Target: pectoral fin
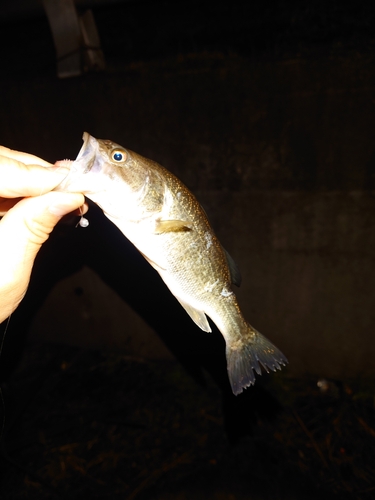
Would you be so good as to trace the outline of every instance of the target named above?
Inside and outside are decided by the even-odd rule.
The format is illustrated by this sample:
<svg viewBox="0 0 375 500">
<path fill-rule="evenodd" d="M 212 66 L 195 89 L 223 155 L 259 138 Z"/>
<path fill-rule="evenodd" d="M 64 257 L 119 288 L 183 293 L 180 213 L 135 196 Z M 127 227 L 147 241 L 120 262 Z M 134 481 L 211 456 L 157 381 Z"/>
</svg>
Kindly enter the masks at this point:
<svg viewBox="0 0 375 500">
<path fill-rule="evenodd" d="M 226 258 L 230 272 L 231 278 L 231 282 L 237 286 L 239 287 L 241 284 L 242 279 L 241 274 L 237 265 L 233 259 L 227 251 L 223 248 Z"/>
<path fill-rule="evenodd" d="M 179 302 L 189 315 L 194 322 L 204 331 L 206 332 L 210 332 L 212 331 L 207 319 L 207 318 L 204 312 L 196 309 L 191 306 L 182 300 L 180 298 L 176 297 Z"/>
<path fill-rule="evenodd" d="M 169 232 L 173 232 L 190 231 L 192 228 L 192 224 L 190 221 L 176 220 L 157 220 L 155 228 L 155 234 L 160 234 Z"/>
</svg>

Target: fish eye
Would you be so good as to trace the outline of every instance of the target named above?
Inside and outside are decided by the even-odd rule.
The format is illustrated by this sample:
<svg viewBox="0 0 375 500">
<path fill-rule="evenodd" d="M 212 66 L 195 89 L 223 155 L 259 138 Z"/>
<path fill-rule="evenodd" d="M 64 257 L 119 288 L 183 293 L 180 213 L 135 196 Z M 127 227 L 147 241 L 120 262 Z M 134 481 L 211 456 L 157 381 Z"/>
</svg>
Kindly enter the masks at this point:
<svg viewBox="0 0 375 500">
<path fill-rule="evenodd" d="M 126 157 L 126 153 L 120 150 L 114 150 L 111 156 L 113 161 L 117 162 L 121 162 L 125 161 Z"/>
</svg>

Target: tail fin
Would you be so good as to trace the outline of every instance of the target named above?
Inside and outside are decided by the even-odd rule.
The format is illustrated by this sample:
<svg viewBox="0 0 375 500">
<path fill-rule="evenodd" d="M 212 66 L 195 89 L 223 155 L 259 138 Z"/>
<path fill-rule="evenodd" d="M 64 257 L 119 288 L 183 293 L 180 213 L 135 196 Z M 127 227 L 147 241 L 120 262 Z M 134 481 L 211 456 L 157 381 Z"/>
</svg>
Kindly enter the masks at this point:
<svg viewBox="0 0 375 500">
<path fill-rule="evenodd" d="M 248 325 L 248 332 L 243 337 L 240 342 L 233 344 L 227 343 L 226 352 L 228 374 L 233 393 L 237 395 L 241 393 L 243 389 L 255 383 L 255 378 L 254 371 L 261 376 L 261 364 L 266 371 L 272 370 L 281 369 L 281 365 L 285 366 L 288 362 L 286 358 L 279 349 L 274 346 L 268 339 L 254 329 L 251 325 Z"/>
</svg>

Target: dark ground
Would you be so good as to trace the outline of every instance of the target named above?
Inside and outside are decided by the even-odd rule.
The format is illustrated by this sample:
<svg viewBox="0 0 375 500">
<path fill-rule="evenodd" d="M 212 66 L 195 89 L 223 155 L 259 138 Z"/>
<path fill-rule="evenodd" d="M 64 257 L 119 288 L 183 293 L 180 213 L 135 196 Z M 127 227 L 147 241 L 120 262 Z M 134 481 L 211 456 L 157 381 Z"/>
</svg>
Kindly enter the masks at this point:
<svg viewBox="0 0 375 500">
<path fill-rule="evenodd" d="M 359 387 L 329 382 L 326 391 L 318 388 L 316 380 L 290 380 L 280 373 L 257 382 L 281 403 L 279 410 L 267 415 L 259 408 L 255 408 L 249 427 L 250 434 L 230 444 L 224 432 L 224 418 L 219 391 L 209 378 L 205 387 L 197 384 L 175 362 L 154 362 L 60 345 L 31 343 L 27 346 L 21 364 L 4 387 L 5 424 L 1 457 L 1 499 L 37 498 L 180 499 L 231 499 L 372 498 L 375 493 L 375 419 L 374 400 L 371 392 Z"/>
</svg>

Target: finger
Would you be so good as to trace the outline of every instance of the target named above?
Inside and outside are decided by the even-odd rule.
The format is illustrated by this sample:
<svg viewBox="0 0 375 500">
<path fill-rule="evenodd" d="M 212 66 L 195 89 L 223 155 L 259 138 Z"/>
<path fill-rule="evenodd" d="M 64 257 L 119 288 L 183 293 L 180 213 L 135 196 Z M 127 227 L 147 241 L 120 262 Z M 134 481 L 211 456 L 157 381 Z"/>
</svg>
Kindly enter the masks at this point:
<svg viewBox="0 0 375 500">
<path fill-rule="evenodd" d="M 19 161 L 27 165 L 33 164 L 38 165 L 45 167 L 50 167 L 51 163 L 48 162 L 37 156 L 23 152 L 18 151 L 10 149 L 4 146 L 0 146 L 0 155 Z"/>
<path fill-rule="evenodd" d="M 45 168 L 39 165 L 26 165 L 19 161 L 11 158 L 7 158 L 0 156 L 0 196 L 9 198 L 29 196 L 37 196 L 52 190 L 69 174 L 69 168 L 63 167 L 56 169 Z"/>
<path fill-rule="evenodd" d="M 84 198 L 82 194 L 70 193 L 51 192 L 42 196 L 33 198 L 25 198 L 15 205 L 3 218 L 0 223 L 0 322 L 12 313 L 24 296 L 28 285 L 35 258 L 42 244 L 46 241 L 57 222 L 65 215 L 75 210 L 83 204 Z"/>
<path fill-rule="evenodd" d="M 24 198 L 11 198 L 13 199 L 0 198 L 0 218 L 3 216 L 12 208 L 19 202 Z M 81 216 L 88 212 L 88 208 L 89 208 L 87 203 L 85 202 L 84 204 L 72 212 L 73 215 L 77 216 Z"/>
<path fill-rule="evenodd" d="M 8 243 L 7 239 L 3 239 L 5 231 L 7 236 L 10 237 L 14 244 L 17 242 L 22 249 L 34 244 L 39 246 L 44 243 L 50 233 L 59 220 L 65 215 L 74 211 L 84 204 L 84 196 L 79 193 L 72 193 L 50 192 L 41 196 L 23 199 L 7 212 L 3 218 L 0 225 L 0 241 Z"/>
</svg>

